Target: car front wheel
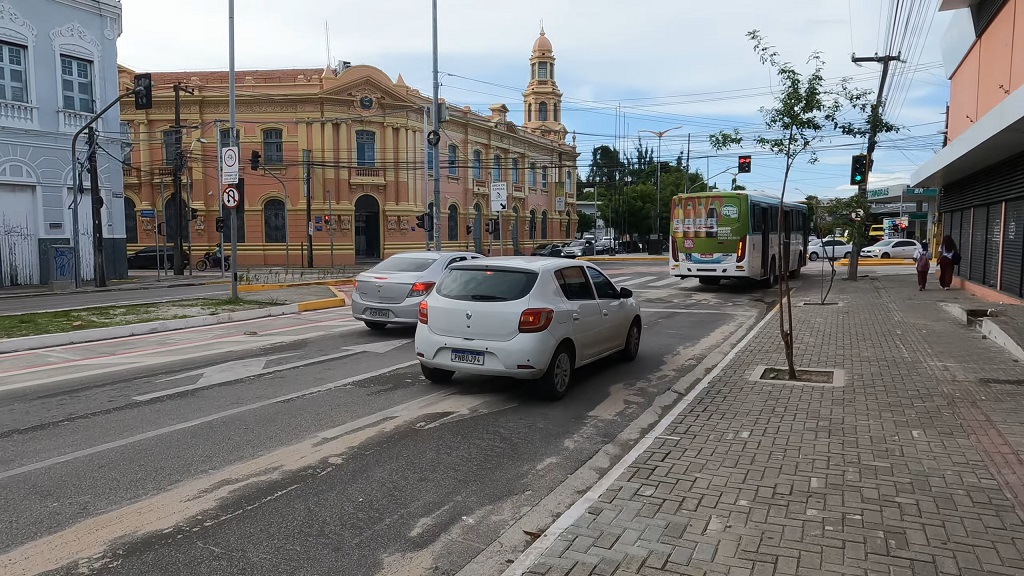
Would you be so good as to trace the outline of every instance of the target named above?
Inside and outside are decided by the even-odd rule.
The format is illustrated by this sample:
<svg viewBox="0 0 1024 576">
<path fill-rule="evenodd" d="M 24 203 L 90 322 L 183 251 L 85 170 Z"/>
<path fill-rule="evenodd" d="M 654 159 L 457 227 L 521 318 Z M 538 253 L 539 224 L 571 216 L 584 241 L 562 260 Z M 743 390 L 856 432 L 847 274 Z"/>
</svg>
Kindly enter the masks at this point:
<svg viewBox="0 0 1024 576">
<path fill-rule="evenodd" d="M 634 319 L 627 332 L 624 346 L 620 353 L 621 359 L 628 362 L 634 361 L 638 355 L 641 337 L 641 324 L 639 319 Z"/>
<path fill-rule="evenodd" d="M 815 252 L 810 252 L 808 256 L 808 260 L 812 261 L 816 261 L 818 258 L 818 254 Z"/>
<path fill-rule="evenodd" d="M 565 397 L 572 379 L 574 367 L 574 359 L 572 351 L 569 346 L 562 344 L 555 351 L 546 371 L 540 380 L 542 390 L 546 396 L 553 400 L 559 400 Z"/>
<path fill-rule="evenodd" d="M 890 253 L 886 252 L 881 255 L 881 258 L 887 259 L 891 257 Z"/>
</svg>

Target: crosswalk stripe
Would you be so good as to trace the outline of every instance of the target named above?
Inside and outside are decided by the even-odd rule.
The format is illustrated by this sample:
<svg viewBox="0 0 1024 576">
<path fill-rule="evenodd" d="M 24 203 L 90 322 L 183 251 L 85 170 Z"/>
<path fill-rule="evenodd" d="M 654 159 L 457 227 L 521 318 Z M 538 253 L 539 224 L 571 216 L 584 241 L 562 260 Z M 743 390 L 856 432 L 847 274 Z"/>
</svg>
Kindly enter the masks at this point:
<svg viewBox="0 0 1024 576">
<path fill-rule="evenodd" d="M 623 276 L 619 277 L 610 277 L 611 280 L 616 284 L 620 284 L 625 281 L 632 277 L 630 276 Z"/>
<path fill-rule="evenodd" d="M 645 282 L 658 278 L 658 276 L 649 276 L 647 277 L 643 277 L 623 282 L 619 282 L 620 285 L 627 285 Z"/>
<path fill-rule="evenodd" d="M 657 282 L 650 284 L 653 286 L 659 287 L 674 283 L 679 283 L 681 279 L 674 277 L 670 277 L 670 278 Z"/>
</svg>

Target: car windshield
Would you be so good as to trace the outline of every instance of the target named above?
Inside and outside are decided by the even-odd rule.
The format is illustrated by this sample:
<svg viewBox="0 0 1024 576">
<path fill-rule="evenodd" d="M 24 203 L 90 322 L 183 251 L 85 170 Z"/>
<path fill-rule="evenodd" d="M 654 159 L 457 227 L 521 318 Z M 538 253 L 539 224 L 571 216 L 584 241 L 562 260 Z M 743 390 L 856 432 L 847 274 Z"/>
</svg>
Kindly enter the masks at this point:
<svg viewBox="0 0 1024 576">
<path fill-rule="evenodd" d="M 380 263 L 369 271 L 372 272 L 382 272 L 386 273 L 407 272 L 423 272 L 438 260 L 431 258 L 398 255 L 391 257 Z"/>
<path fill-rule="evenodd" d="M 585 245 L 585 241 L 581 240 L 575 240 L 577 241 L 573 241 L 570 245 L 570 247 L 576 247 L 583 246 Z"/>
<path fill-rule="evenodd" d="M 435 290 L 438 295 L 450 299 L 468 301 L 512 301 L 521 299 L 529 294 L 536 282 L 538 274 L 532 271 L 494 270 L 470 268 L 453 268 L 443 276 Z"/>
<path fill-rule="evenodd" d="M 815 239 L 809 243 L 809 246 L 820 246 L 822 243 L 822 241 L 818 239 Z"/>
<path fill-rule="evenodd" d="M 893 244 L 895 242 L 892 240 L 884 240 L 880 242 L 879 242 L 874 245 L 874 247 L 880 247 L 889 246 Z"/>
</svg>

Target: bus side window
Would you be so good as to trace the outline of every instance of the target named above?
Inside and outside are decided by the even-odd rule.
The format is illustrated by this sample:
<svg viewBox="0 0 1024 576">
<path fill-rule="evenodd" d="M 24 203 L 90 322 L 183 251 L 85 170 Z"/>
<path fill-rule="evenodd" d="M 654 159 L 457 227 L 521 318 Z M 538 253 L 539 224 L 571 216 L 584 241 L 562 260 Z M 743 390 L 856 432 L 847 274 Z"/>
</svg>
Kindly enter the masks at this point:
<svg viewBox="0 0 1024 576">
<path fill-rule="evenodd" d="M 751 206 L 753 225 L 752 223 L 753 232 L 760 233 L 764 231 L 764 227 L 762 207 L 761 205 L 752 203 Z"/>
</svg>

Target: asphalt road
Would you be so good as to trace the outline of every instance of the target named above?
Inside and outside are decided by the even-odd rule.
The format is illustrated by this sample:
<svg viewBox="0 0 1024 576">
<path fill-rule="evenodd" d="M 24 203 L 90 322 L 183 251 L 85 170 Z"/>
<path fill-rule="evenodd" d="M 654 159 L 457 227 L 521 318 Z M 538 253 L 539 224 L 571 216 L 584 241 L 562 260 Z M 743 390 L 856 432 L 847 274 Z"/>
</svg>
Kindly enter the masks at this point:
<svg viewBox="0 0 1024 576">
<path fill-rule="evenodd" d="M 770 305 L 771 293 L 740 287 L 699 288 L 694 282 L 666 279 L 663 266 L 605 263 L 609 275 L 633 289 L 644 308 L 644 333 L 639 358 L 629 365 L 610 359 L 580 370 L 578 384 L 562 402 L 547 402 L 521 382 L 457 376 L 451 385 L 436 386 L 422 379 L 412 353 L 413 330 L 368 331 L 339 312 L 305 314 L 302 321 L 333 328 L 232 347 L 222 355 L 183 355 L 180 366 L 166 360 L 129 371 L 111 359 L 105 374 L 103 358 L 91 360 L 92 376 L 0 392 L 0 574 L 311 574 L 497 574 L 532 542 L 522 531 L 541 532 L 629 449 L 681 393 L 671 390 L 702 358 Z"/>
<path fill-rule="evenodd" d="M 94 306 L 149 303 L 169 301 L 195 297 L 207 297 L 216 295 L 225 296 L 230 292 L 230 285 L 214 285 L 159 287 L 150 289 L 114 290 L 105 292 L 86 292 L 16 296 L 0 298 L 0 315 L 5 315 L 70 309 Z"/>
</svg>

